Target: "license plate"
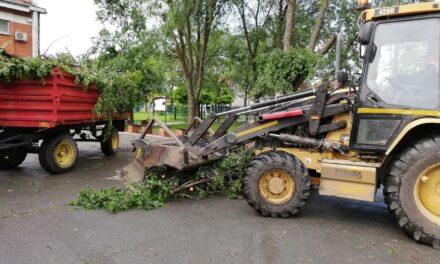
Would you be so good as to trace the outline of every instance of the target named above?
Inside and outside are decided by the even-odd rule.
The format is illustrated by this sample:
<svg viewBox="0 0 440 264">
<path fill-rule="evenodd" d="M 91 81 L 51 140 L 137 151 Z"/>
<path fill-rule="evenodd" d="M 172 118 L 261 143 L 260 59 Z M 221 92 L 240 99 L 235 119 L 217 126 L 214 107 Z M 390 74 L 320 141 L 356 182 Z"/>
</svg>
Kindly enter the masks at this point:
<svg viewBox="0 0 440 264">
<path fill-rule="evenodd" d="M 395 14 L 399 13 L 399 7 L 386 7 L 388 8 L 384 8 L 376 9 L 375 12 L 375 16 L 386 16 Z"/>
</svg>

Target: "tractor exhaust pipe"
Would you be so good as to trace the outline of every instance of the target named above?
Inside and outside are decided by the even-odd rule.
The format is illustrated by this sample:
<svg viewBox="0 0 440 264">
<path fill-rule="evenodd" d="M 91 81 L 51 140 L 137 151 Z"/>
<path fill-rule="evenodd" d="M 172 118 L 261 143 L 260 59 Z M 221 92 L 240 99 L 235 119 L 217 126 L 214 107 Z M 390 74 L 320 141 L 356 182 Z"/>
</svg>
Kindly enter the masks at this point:
<svg viewBox="0 0 440 264">
<path fill-rule="evenodd" d="M 340 71 L 341 71 L 342 52 L 342 48 L 343 34 L 344 33 L 341 32 L 337 33 L 336 48 L 336 55 L 335 72 L 336 74 Z M 337 77 L 336 75 L 334 76 Z"/>
</svg>

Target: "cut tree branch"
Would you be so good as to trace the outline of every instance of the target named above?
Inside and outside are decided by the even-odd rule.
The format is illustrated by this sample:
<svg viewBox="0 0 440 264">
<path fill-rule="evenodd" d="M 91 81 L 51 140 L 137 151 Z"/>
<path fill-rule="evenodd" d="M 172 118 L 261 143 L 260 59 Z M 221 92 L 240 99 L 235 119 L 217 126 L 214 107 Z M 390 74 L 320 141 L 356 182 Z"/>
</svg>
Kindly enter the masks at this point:
<svg viewBox="0 0 440 264">
<path fill-rule="evenodd" d="M 314 51 L 315 48 L 318 41 L 320 32 L 324 21 L 325 17 L 329 4 L 329 0 L 321 0 L 320 3 L 320 7 L 318 17 L 315 23 L 311 36 L 308 48 L 313 51 Z"/>
<path fill-rule="evenodd" d="M 324 55 L 328 53 L 328 51 L 329 51 L 336 41 L 336 36 L 334 35 L 332 36 L 326 41 L 324 45 L 318 52 L 320 55 Z"/>
<path fill-rule="evenodd" d="M 211 180 L 209 179 L 203 179 L 201 180 L 187 184 L 185 184 L 174 189 L 169 192 L 173 195 L 179 192 L 189 188 L 194 187 L 201 184 L 205 184 L 209 182 Z"/>
</svg>

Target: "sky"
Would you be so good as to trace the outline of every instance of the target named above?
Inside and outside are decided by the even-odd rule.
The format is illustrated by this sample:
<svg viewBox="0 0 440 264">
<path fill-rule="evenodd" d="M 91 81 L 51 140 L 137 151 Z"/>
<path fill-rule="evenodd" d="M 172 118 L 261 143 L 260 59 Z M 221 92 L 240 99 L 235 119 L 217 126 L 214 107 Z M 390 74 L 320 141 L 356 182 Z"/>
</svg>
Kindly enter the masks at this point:
<svg viewBox="0 0 440 264">
<path fill-rule="evenodd" d="M 47 54 L 55 54 L 58 52 L 66 52 L 66 48 L 75 56 L 85 53 L 92 45 L 91 38 L 97 36 L 102 27 L 101 23 L 96 20 L 96 12 L 97 8 L 92 0 L 36 0 L 37 5 L 47 10 L 47 14 L 41 15 L 41 42 L 40 49 L 42 54 L 48 49 Z"/>
</svg>

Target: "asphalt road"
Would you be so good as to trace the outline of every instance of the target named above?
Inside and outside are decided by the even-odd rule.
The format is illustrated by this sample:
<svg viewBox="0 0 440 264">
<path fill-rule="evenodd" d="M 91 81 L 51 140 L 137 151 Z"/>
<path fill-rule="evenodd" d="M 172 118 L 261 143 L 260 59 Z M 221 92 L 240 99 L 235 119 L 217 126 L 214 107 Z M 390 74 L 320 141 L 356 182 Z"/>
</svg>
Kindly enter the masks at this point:
<svg viewBox="0 0 440 264">
<path fill-rule="evenodd" d="M 230 200 L 220 197 L 211 197 L 201 200 L 181 200 L 169 202 L 162 208 L 151 211 L 131 211 L 118 214 L 110 214 L 104 211 L 71 210 L 67 203 L 78 195 L 79 191 L 87 186 L 103 188 L 121 184 L 108 178 L 131 160 L 132 155 L 129 151 L 129 135 L 121 135 L 122 143 L 121 150 L 116 157 L 103 157 L 97 143 L 80 144 L 80 157 L 75 171 L 62 175 L 48 175 L 39 165 L 36 155 L 30 155 L 21 167 L 12 171 L 0 171 L 0 263 L 14 264 L 21 263 L 203 263 L 402 263 L 440 263 L 440 251 L 414 242 L 398 228 L 382 202 L 371 204 L 320 196 L 314 190 L 308 203 L 299 215 L 286 219 L 274 219 L 261 217 L 252 210 L 244 200 Z"/>
</svg>

